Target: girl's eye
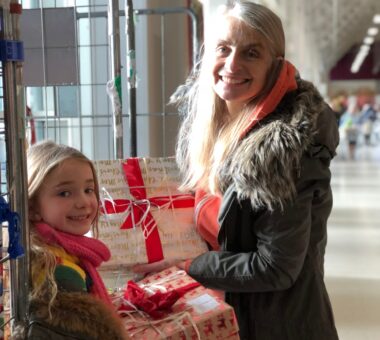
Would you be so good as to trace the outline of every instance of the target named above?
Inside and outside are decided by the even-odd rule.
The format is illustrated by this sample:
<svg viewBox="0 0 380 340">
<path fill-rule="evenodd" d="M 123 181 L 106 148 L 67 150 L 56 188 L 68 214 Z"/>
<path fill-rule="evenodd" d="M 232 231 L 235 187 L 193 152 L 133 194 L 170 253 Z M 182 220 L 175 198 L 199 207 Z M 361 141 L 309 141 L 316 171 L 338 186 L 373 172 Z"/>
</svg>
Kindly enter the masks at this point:
<svg viewBox="0 0 380 340">
<path fill-rule="evenodd" d="M 58 196 L 63 197 L 69 197 L 70 196 L 70 192 L 68 191 L 63 191 L 61 192 L 60 193 L 59 191 Z"/>
<path fill-rule="evenodd" d="M 84 193 L 91 194 L 95 192 L 94 188 L 88 188 L 84 191 L 86 192 Z"/>
</svg>

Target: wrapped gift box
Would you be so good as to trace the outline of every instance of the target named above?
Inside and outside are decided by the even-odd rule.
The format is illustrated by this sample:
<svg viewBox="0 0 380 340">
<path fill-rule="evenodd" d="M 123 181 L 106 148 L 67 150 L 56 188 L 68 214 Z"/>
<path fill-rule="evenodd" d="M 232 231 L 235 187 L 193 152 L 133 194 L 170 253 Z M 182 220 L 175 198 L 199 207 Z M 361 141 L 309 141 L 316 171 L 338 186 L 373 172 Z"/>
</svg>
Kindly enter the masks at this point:
<svg viewBox="0 0 380 340">
<path fill-rule="evenodd" d="M 133 339 L 145 340 L 164 339 L 176 340 L 189 339 L 200 339 L 204 340 L 225 339 L 239 339 L 238 331 L 238 327 L 233 308 L 220 299 L 220 295 L 202 286 L 200 286 L 188 292 L 182 297 L 172 306 L 172 310 L 159 319 L 153 319 L 143 312 L 139 311 L 127 312 L 124 321 L 129 336 Z M 164 291 L 171 290 L 185 286 L 195 281 L 183 271 L 175 267 L 172 267 L 157 274 L 152 275 L 139 282 L 139 286 L 151 293 L 157 290 Z"/>
<path fill-rule="evenodd" d="M 103 161 L 94 162 L 98 174 L 101 198 L 101 209 L 102 213 L 99 220 L 99 237 L 111 250 L 111 259 L 104 266 L 108 268 L 122 266 L 126 267 L 139 263 L 149 263 L 164 259 L 183 259 L 192 258 L 206 251 L 207 247 L 195 229 L 194 222 L 194 199 L 192 195 L 183 193 L 178 191 L 179 181 L 179 173 L 174 158 L 131 158 L 125 160 Z"/>
</svg>

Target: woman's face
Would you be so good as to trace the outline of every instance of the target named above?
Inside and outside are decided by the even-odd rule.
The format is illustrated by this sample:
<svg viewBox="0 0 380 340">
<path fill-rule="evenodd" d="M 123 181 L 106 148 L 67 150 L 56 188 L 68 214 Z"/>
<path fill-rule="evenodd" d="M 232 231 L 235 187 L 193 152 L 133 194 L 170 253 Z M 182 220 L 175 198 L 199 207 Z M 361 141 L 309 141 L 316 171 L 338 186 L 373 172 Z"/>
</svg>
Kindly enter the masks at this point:
<svg viewBox="0 0 380 340">
<path fill-rule="evenodd" d="M 239 112 L 247 103 L 260 94 L 266 82 L 268 72 L 272 64 L 273 59 L 267 42 L 262 34 L 254 30 L 244 23 L 233 17 L 227 17 L 224 25 L 220 25 L 216 34 L 216 44 L 214 50 L 214 56 L 215 56 L 213 68 L 214 90 L 221 99 L 225 100 L 230 113 Z"/>
</svg>

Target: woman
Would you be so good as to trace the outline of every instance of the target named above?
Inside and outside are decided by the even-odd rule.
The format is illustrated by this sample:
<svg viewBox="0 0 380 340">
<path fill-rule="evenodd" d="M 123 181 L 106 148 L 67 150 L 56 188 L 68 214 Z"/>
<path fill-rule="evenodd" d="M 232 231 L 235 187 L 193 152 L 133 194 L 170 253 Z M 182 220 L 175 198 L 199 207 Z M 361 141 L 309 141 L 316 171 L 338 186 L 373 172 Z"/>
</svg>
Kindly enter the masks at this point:
<svg viewBox="0 0 380 340">
<path fill-rule="evenodd" d="M 323 266 L 326 243 L 326 223 L 332 207 L 329 165 L 338 143 L 338 131 L 335 116 L 313 85 L 300 79 L 294 67 L 284 59 L 285 49 L 284 33 L 280 19 L 266 7 L 248 2 L 237 2 L 226 7 L 212 27 L 216 28 L 212 40 L 207 41 L 203 59 L 198 73 L 193 76 L 180 103 L 186 116 L 180 131 L 177 153 L 178 162 L 184 176 L 182 188 L 195 191 L 198 204 L 196 208 L 197 222 L 200 232 L 214 249 L 192 260 L 187 270 L 190 275 L 207 287 L 226 291 L 226 301 L 234 307 L 238 321 L 241 339 L 321 340 L 337 339 L 331 306 L 323 279 Z M 148 271 L 160 268 L 152 265 L 136 267 L 137 271 Z"/>
<path fill-rule="evenodd" d="M 331 306 L 323 279 L 323 268 L 326 243 L 326 223 L 332 207 L 329 165 L 338 143 L 338 130 L 334 115 L 313 85 L 299 78 L 293 66 L 284 59 L 285 49 L 284 33 L 280 19 L 266 7 L 248 2 L 237 2 L 225 8 L 215 25 L 214 39 L 206 47 L 199 73 L 183 102 L 187 114 L 180 132 L 177 157 L 184 176 L 183 188 L 196 191 L 199 202 L 207 203 L 207 197 L 211 197 L 207 210 L 198 205 L 200 230 L 212 245 L 213 227 L 209 224 L 202 227 L 202 221 L 212 205 L 213 195 L 222 199 L 218 218 L 219 226 L 217 237 L 220 249 L 208 252 L 194 259 L 188 270 L 190 275 L 207 287 L 226 291 L 226 301 L 235 308 L 242 339 L 308 339 L 337 339 Z"/>
</svg>

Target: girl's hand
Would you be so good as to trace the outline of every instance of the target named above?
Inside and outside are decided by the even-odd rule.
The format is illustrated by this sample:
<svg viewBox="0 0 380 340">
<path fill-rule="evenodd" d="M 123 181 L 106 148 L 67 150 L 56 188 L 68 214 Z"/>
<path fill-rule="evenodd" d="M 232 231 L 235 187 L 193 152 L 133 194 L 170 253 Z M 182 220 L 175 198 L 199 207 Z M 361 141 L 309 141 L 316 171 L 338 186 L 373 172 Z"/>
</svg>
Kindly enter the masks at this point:
<svg viewBox="0 0 380 340">
<path fill-rule="evenodd" d="M 177 267 L 186 271 L 187 271 L 188 267 L 190 266 L 191 260 L 165 260 L 165 259 L 160 261 L 152 263 L 146 264 L 138 264 L 132 267 L 132 271 L 136 273 L 141 273 L 146 275 L 152 273 L 159 272 L 173 266 L 177 266 Z"/>
</svg>

